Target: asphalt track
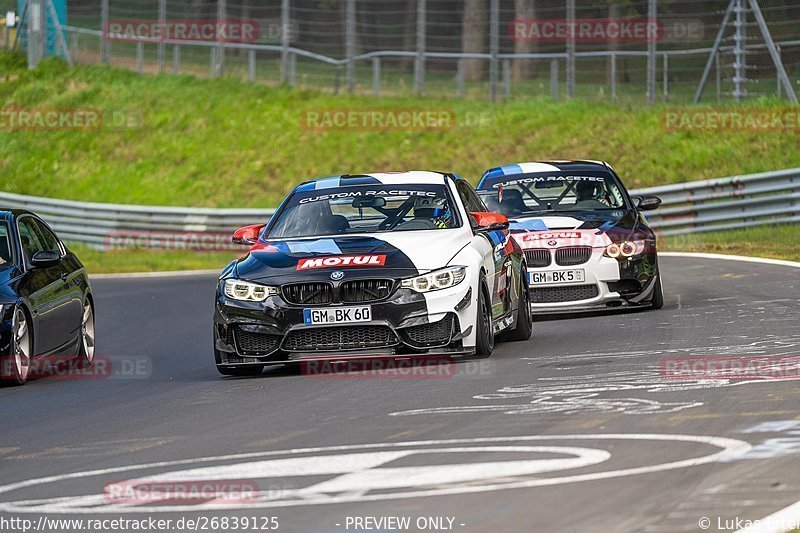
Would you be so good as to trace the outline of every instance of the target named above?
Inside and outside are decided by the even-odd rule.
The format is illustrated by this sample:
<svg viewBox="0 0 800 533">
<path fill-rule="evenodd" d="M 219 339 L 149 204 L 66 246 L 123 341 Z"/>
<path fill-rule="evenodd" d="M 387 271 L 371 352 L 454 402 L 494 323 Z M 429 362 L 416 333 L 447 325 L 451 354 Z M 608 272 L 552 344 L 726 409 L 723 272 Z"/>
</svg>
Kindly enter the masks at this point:
<svg viewBox="0 0 800 533">
<path fill-rule="evenodd" d="M 80 527 L 39 523 L 40 516 L 50 519 L 277 517 L 280 531 L 393 530 L 389 517 L 409 518 L 407 530 L 500 531 L 704 531 L 730 530 L 794 504 L 800 497 L 800 392 L 797 381 L 667 380 L 664 362 L 690 356 L 798 356 L 800 341 L 800 270 L 783 266 L 693 258 L 664 257 L 666 304 L 663 310 L 626 312 L 538 321 L 531 341 L 499 345 L 491 359 L 451 365 L 437 376 L 392 378 L 345 374 L 314 378 L 276 368 L 257 378 L 220 378 L 212 363 L 210 332 L 214 276 L 95 280 L 98 357 L 111 362 L 111 376 L 38 379 L 20 388 L 0 388 L 0 519 L 29 519 L 40 529 L 75 531 Z M 209 481 L 255 480 L 260 497 L 185 502 L 123 501 L 104 495 L 104 485 L 134 478 Z M 224 531 L 226 526 L 207 521 L 205 531 Z M 256 529 L 270 527 L 267 519 L 259 518 Z"/>
</svg>

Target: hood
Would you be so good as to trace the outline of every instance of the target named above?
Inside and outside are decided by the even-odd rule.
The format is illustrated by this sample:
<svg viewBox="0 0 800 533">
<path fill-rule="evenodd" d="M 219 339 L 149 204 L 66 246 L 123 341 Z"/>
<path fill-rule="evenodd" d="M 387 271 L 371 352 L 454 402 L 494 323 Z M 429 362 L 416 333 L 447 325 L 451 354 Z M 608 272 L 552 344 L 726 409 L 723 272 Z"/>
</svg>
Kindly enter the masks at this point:
<svg viewBox="0 0 800 533">
<path fill-rule="evenodd" d="M 613 242 L 620 242 L 631 238 L 640 226 L 637 215 L 634 211 L 622 209 L 618 210 L 586 211 L 571 211 L 567 213 L 516 218 L 511 220 L 510 229 L 523 248 L 537 247 L 541 241 L 556 242 L 557 246 L 583 244 L 589 243 L 594 246 L 605 246 Z"/>
<path fill-rule="evenodd" d="M 279 276 L 281 283 L 330 280 L 333 272 L 342 271 L 347 279 L 370 278 L 398 278 L 407 277 L 445 266 L 469 241 L 462 229 L 451 230 L 413 231 L 367 235 L 355 235 L 336 237 L 258 242 L 236 265 L 234 275 L 242 279 L 254 281 L 266 281 Z"/>
</svg>

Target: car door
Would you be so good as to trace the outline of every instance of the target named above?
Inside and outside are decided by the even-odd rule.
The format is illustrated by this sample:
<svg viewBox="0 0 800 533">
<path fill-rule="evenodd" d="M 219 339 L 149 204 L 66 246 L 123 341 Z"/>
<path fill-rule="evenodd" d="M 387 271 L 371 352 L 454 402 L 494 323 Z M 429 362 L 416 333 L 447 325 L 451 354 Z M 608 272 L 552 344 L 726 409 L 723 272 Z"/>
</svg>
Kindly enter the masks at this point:
<svg viewBox="0 0 800 533">
<path fill-rule="evenodd" d="M 41 220 L 33 218 L 32 223 L 45 250 L 58 253 L 62 260 L 57 266 L 60 282 L 56 284 L 54 307 L 52 311 L 53 317 L 53 327 L 64 334 L 64 343 L 73 343 L 77 341 L 83 313 L 83 289 L 77 278 L 79 274 L 67 262 L 63 260 L 66 254 L 66 250 L 54 232 Z M 73 348 L 72 344 L 66 348 Z"/>
<path fill-rule="evenodd" d="M 491 248 L 485 261 L 485 267 L 490 276 L 487 280 L 492 298 L 493 317 L 497 318 L 512 310 L 513 280 L 513 270 L 512 259 L 508 256 L 510 233 L 506 230 L 495 230 L 483 233 L 481 237 L 488 240 Z M 456 188 L 468 212 L 486 212 L 488 209 L 472 187 L 466 180 L 456 179 Z"/>
<path fill-rule="evenodd" d="M 58 303 L 63 294 L 64 282 L 61 278 L 61 268 L 57 265 L 46 267 L 33 267 L 30 262 L 35 253 L 46 249 L 45 244 L 41 242 L 42 238 L 36 228 L 34 216 L 24 215 L 17 220 L 17 227 L 23 254 L 23 260 L 26 271 L 20 284 L 19 289 L 20 294 L 30 305 L 33 325 L 34 345 L 35 354 L 42 354 L 51 353 L 67 342 L 68 335 L 57 328 L 55 316 Z"/>
</svg>

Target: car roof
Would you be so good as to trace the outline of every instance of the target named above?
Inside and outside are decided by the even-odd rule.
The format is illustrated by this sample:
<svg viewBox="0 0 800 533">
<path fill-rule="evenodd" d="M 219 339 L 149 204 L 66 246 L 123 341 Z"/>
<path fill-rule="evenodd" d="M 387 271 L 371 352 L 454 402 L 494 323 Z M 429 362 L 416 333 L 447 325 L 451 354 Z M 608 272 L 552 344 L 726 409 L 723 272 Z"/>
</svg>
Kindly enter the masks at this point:
<svg viewBox="0 0 800 533">
<path fill-rule="evenodd" d="M 0 207 L 0 220 L 11 220 L 16 218 L 22 215 L 29 215 L 38 216 L 32 212 L 24 209 L 14 208 L 8 208 Z"/>
<path fill-rule="evenodd" d="M 346 186 L 368 185 L 372 184 L 397 185 L 419 184 L 424 185 L 435 184 L 439 185 L 445 183 L 446 173 L 430 171 L 407 171 L 403 172 L 390 172 L 359 174 L 348 174 L 328 177 L 307 181 L 297 186 L 295 191 L 305 191 Z"/>
<path fill-rule="evenodd" d="M 506 165 L 492 168 L 486 171 L 481 179 L 481 183 L 484 179 L 490 179 L 502 176 L 543 172 L 580 171 L 612 171 L 611 166 L 607 163 L 602 161 L 588 160 L 543 160 L 545 161 L 526 162 Z"/>
</svg>

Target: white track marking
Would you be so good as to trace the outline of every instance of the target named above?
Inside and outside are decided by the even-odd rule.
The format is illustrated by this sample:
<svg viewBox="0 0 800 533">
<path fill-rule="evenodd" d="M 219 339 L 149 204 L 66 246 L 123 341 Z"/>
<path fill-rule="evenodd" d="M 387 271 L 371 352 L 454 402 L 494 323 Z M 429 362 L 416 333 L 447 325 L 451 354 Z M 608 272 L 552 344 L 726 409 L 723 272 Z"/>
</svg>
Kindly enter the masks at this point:
<svg viewBox="0 0 800 533">
<path fill-rule="evenodd" d="M 658 256 L 673 257 L 679 257 L 726 260 L 731 261 L 748 262 L 773 265 L 790 267 L 795 268 L 800 268 L 800 262 L 754 257 L 720 254 L 682 252 L 658 252 Z"/>
<path fill-rule="evenodd" d="M 790 506 L 759 520 L 754 524 L 737 532 L 738 533 L 784 533 L 800 528 L 800 500 Z"/>
<path fill-rule="evenodd" d="M 380 449 L 405 450 L 411 448 L 411 454 L 425 451 L 412 449 L 421 446 L 572 440 L 597 441 L 612 440 L 684 442 L 710 445 L 721 449 L 717 452 L 709 455 L 666 463 L 615 470 L 548 478 L 539 478 L 502 482 L 493 475 L 491 484 L 445 486 L 424 490 L 420 489 L 401 492 L 370 494 L 347 492 L 337 496 L 315 494 L 316 498 L 299 497 L 292 500 L 266 501 L 244 504 L 217 504 L 148 507 L 142 506 L 131 507 L 123 505 L 98 507 L 74 506 L 67 504 L 74 496 L 28 503 L 34 505 L 45 501 L 53 504 L 26 508 L 26 502 L 0 502 L 0 511 L 17 512 L 55 512 L 73 514 L 95 514 L 104 512 L 125 513 L 142 513 L 229 510 L 233 508 L 264 508 L 390 500 L 405 498 L 427 497 L 557 485 L 652 473 L 712 463 L 745 453 L 752 447 L 749 443 L 739 440 L 720 437 L 659 434 L 582 434 L 578 435 L 548 435 L 438 440 L 307 448 L 160 462 L 63 474 L 27 480 L 0 486 L 0 494 L 27 487 L 123 472 L 227 460 L 247 459 L 280 455 L 295 455 L 312 453 Z M 588 450 L 578 453 L 578 461 L 598 461 L 604 458 L 605 451 L 573 447 L 572 450 Z M 570 454 L 568 447 L 553 447 L 565 454 Z M 79 495 L 78 502 L 85 505 L 89 499 Z M 562 459 L 552 459 L 562 467 L 567 467 Z M 541 460 L 536 460 L 538 469 L 547 467 Z M 442 472 L 448 480 L 452 472 Z M 358 484 L 351 482 L 347 485 L 353 488 Z M 444 465 L 433 465 L 436 470 Z M 452 465 L 452 471 L 461 465 Z M 436 480 L 427 477 L 427 483 Z M 570 467 L 574 467 L 579 463 L 572 463 Z M 478 453 L 483 448 L 475 448 Z M 436 449 L 426 453 L 436 453 Z"/>
</svg>

